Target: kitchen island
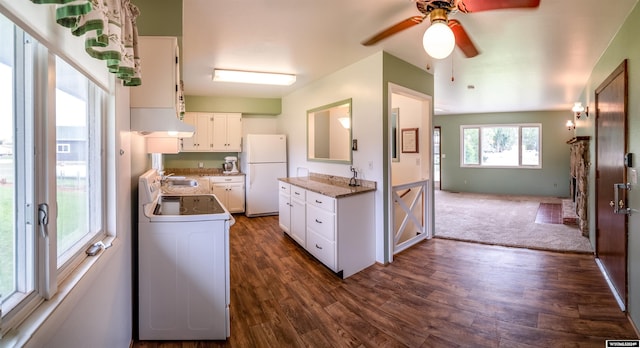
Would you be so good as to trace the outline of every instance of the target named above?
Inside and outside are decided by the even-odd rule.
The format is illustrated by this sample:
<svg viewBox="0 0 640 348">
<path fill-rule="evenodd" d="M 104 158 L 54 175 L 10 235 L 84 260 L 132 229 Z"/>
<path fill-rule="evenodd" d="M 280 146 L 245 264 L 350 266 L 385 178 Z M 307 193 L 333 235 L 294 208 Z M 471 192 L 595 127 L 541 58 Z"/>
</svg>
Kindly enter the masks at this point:
<svg viewBox="0 0 640 348">
<path fill-rule="evenodd" d="M 376 189 L 376 182 L 361 180 L 357 181 L 358 186 L 349 186 L 350 178 L 311 173 L 308 177 L 279 178 L 279 224 L 282 230 L 323 264 L 342 278 L 346 278 L 370 266 L 375 263 L 375 208 L 374 193 Z"/>
</svg>

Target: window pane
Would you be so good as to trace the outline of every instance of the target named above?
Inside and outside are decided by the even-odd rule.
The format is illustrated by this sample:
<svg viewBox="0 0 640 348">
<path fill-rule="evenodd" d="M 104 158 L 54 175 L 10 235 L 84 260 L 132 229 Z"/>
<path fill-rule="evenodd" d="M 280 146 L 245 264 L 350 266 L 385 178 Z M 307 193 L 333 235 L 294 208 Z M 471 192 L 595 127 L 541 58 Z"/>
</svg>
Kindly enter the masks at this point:
<svg viewBox="0 0 640 348">
<path fill-rule="evenodd" d="M 536 166 L 540 164 L 539 153 L 540 148 L 539 144 L 540 140 L 540 131 L 539 127 L 522 127 L 522 165 L 534 165 Z"/>
<path fill-rule="evenodd" d="M 99 230 L 100 224 L 94 224 L 94 220 L 102 221 L 100 214 L 93 214 L 91 209 L 102 202 L 99 195 L 100 185 L 92 186 L 94 172 L 100 173 L 101 169 L 99 157 L 101 149 L 100 144 L 100 136 L 93 131 L 93 126 L 101 124 L 91 112 L 93 99 L 89 95 L 89 80 L 83 75 L 61 59 L 56 59 L 56 183 L 58 210 L 57 229 L 58 251 L 58 266 L 62 265 L 66 260 L 98 232 L 94 226 Z M 96 152 L 98 160 L 94 161 Z"/>
<path fill-rule="evenodd" d="M 497 166 L 518 166 L 519 162 L 518 143 L 518 127 L 482 127 L 482 165 Z"/>
<path fill-rule="evenodd" d="M 14 136 L 13 132 L 14 126 L 13 118 L 14 110 L 13 100 L 15 87 L 13 78 L 14 70 L 14 25 L 4 17 L 0 16 L 0 67 L 0 125 L 0 182 L 0 297 L 3 301 L 16 291 L 17 242 L 15 214 L 16 197 L 14 175 L 16 168 L 13 153 Z"/>
<path fill-rule="evenodd" d="M 467 165 L 480 164 L 479 158 L 480 133 L 478 128 L 463 128 L 463 164 Z"/>
</svg>

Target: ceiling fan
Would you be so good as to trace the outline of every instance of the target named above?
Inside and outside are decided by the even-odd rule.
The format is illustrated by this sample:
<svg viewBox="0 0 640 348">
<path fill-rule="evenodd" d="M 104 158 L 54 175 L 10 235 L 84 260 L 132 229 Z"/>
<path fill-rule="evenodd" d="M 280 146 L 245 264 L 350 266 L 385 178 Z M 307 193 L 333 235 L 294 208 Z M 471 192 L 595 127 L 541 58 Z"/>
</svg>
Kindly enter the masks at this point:
<svg viewBox="0 0 640 348">
<path fill-rule="evenodd" d="M 539 6 L 540 0 L 415 0 L 417 9 L 423 15 L 412 16 L 378 33 L 362 43 L 365 46 L 370 46 L 399 32 L 419 24 L 423 22 L 425 18 L 429 17 L 431 25 L 424 34 L 423 44 L 428 54 L 437 59 L 444 58 L 450 54 L 456 44 L 467 58 L 478 56 L 479 52 L 460 22 L 455 19 L 448 19 L 448 15 L 455 12 L 470 13 L 502 9 L 527 8 L 535 8 Z"/>
</svg>

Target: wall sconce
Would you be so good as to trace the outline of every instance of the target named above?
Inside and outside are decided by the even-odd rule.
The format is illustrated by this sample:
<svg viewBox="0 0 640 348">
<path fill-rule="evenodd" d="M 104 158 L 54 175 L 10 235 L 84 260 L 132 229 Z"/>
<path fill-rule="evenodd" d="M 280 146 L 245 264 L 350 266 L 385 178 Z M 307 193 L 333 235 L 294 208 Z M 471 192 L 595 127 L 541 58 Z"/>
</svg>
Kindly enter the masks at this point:
<svg viewBox="0 0 640 348">
<path fill-rule="evenodd" d="M 342 117 L 338 118 L 338 120 L 342 126 L 343 128 L 348 129 L 350 128 L 350 118 L 346 116 L 344 117 Z"/>
<path fill-rule="evenodd" d="M 575 130 L 575 123 L 574 125 L 573 121 L 569 120 L 566 122 L 566 126 L 569 131 L 574 130 Z"/>
<path fill-rule="evenodd" d="M 579 119 L 581 116 L 584 111 L 585 116 L 588 117 L 588 105 L 586 108 L 582 106 L 582 103 L 580 102 L 576 102 L 572 108 L 572 110 L 574 113 L 576 118 Z"/>
</svg>

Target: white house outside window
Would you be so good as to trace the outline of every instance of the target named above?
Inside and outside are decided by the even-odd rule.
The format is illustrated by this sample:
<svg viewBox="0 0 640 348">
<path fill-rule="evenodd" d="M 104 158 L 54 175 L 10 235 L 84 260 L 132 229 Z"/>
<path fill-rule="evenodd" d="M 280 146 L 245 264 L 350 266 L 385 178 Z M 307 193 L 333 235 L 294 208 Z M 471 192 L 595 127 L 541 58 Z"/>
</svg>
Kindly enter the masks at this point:
<svg viewBox="0 0 640 348">
<path fill-rule="evenodd" d="M 460 127 L 461 135 L 461 167 L 467 167 L 533 168 L 542 168 L 541 158 L 542 138 L 541 124 L 505 124 L 503 125 L 464 125 Z"/>
</svg>

